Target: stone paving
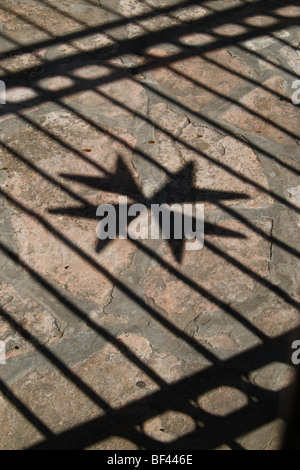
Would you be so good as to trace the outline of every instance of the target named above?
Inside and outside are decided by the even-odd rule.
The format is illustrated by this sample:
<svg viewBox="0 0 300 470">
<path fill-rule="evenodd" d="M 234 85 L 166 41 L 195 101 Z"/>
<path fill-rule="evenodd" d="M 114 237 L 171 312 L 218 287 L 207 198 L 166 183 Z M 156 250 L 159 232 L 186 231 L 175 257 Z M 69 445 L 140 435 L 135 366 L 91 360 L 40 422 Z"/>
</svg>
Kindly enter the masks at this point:
<svg viewBox="0 0 300 470">
<path fill-rule="evenodd" d="M 292 103 L 293 83 L 300 77 L 300 8 L 297 1 L 212 0 L 195 2 L 174 0 L 1 0 L 0 79 L 6 83 L 6 104 L 0 105 L 1 273 L 0 341 L 5 343 L 7 363 L 0 365 L 0 449 L 47 449 L 280 449 L 294 375 L 291 345 L 299 327 L 300 108 Z M 203 203 L 205 210 L 205 246 L 199 251 L 186 251 L 183 243 L 165 240 L 138 239 L 96 240 L 96 208 L 101 204 L 118 204 L 120 194 L 130 202 Z"/>
</svg>

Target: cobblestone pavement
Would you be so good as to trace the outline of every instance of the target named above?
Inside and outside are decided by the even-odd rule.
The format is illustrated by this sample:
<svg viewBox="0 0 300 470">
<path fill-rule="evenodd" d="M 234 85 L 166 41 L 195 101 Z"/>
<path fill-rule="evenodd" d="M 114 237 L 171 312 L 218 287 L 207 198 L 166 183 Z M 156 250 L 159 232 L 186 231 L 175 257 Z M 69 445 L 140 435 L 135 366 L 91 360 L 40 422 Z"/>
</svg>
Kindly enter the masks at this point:
<svg viewBox="0 0 300 470">
<path fill-rule="evenodd" d="M 0 78 L 6 84 L 6 103 L 0 106 L 1 262 L 0 340 L 5 343 L 6 363 L 0 365 L 0 449 L 48 448 L 57 449 L 279 449 L 295 370 L 291 346 L 299 325 L 300 107 L 292 103 L 293 86 L 300 75 L 300 9 L 298 1 L 228 0 L 188 1 L 173 0 L 1 0 Z M 140 239 L 96 240 L 96 208 L 101 204 L 118 204 L 119 196 L 128 196 L 128 202 L 203 203 L 205 210 L 205 246 L 199 251 L 187 251 L 179 241 Z"/>
</svg>

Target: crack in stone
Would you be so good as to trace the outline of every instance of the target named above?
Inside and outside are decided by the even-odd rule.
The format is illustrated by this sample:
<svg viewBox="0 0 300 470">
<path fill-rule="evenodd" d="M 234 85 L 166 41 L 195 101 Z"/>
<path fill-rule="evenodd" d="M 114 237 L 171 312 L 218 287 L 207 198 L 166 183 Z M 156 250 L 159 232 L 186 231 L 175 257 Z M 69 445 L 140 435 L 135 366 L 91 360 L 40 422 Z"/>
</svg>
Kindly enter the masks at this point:
<svg viewBox="0 0 300 470">
<path fill-rule="evenodd" d="M 110 299 L 108 303 L 103 307 L 103 311 L 105 314 L 109 314 L 104 310 L 111 305 L 114 299 L 114 292 L 117 286 L 116 287 L 116 283 L 113 284 L 110 294 Z M 117 280 L 119 281 L 121 278 L 124 272 L 128 269 L 130 269 L 134 261 L 134 259 L 137 253 L 137 251 L 135 251 L 132 256 L 130 263 L 130 264 L 120 271 Z"/>
<path fill-rule="evenodd" d="M 60 337 L 60 340 L 64 335 L 65 327 L 61 329 L 61 328 L 55 317 L 54 320 L 54 324 Z"/>
</svg>

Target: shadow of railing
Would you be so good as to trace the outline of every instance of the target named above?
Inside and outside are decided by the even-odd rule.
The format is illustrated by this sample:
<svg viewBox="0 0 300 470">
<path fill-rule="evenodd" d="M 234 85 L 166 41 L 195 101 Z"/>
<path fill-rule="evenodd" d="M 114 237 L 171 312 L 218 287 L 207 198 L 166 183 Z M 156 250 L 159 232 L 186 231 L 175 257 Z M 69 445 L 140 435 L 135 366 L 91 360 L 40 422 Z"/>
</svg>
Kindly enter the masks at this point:
<svg viewBox="0 0 300 470">
<path fill-rule="evenodd" d="M 79 247 L 76 241 L 68 238 L 56 224 L 55 215 L 94 219 L 97 206 L 75 189 L 77 183 L 102 193 L 125 194 L 148 207 L 154 202 L 206 202 L 212 204 L 272 245 L 277 246 L 291 256 L 299 259 L 299 250 L 262 229 L 237 210 L 226 204 L 228 200 L 249 200 L 248 187 L 254 188 L 266 196 L 270 196 L 281 206 L 295 214 L 299 214 L 299 207 L 218 158 L 190 143 L 153 120 L 148 113 L 141 112 L 100 88 L 127 78 L 130 83 L 139 85 L 165 103 L 231 137 L 245 147 L 257 152 L 293 175 L 299 175 L 299 168 L 274 155 L 263 142 L 251 142 L 232 130 L 231 126 L 212 118 L 204 111 L 193 109 L 158 87 L 136 78 L 137 74 L 150 73 L 163 67 L 179 79 L 228 103 L 237 106 L 288 138 L 299 139 L 299 135 L 279 122 L 265 116 L 234 98 L 176 68 L 179 62 L 198 57 L 215 67 L 288 103 L 288 97 L 270 88 L 263 83 L 205 55 L 233 45 L 268 62 L 268 58 L 244 47 L 245 41 L 261 37 L 298 23 L 299 17 L 282 17 L 275 12 L 281 6 L 298 5 L 294 2 L 271 1 L 268 13 L 275 20 L 271 26 L 247 26 L 246 32 L 228 37 L 215 32 L 214 28 L 233 23 L 244 26 L 243 19 L 265 13 L 265 2 L 257 1 L 227 8 L 226 12 L 214 11 L 205 5 L 207 16 L 185 22 L 177 19 L 177 25 L 152 31 L 143 25 L 143 35 L 129 39 L 116 40 L 111 33 L 117 28 L 166 15 L 172 20 L 180 9 L 202 4 L 204 2 L 184 2 L 148 11 L 128 18 L 119 15 L 119 19 L 94 27 L 83 21 L 75 19 L 82 29 L 58 37 L 42 25 L 7 6 L 0 6 L 1 11 L 13 14 L 24 22 L 48 34 L 51 38 L 24 45 L 6 35 L 7 40 L 14 43 L 15 49 L 0 53 L 8 94 L 16 86 L 27 86 L 37 95 L 16 104 L 9 102 L 1 111 L 2 120 L 14 116 L 46 138 L 99 172 L 99 176 L 73 173 L 52 174 L 2 139 L 1 147 L 41 179 L 58 188 L 81 205 L 55 208 L 49 204 L 44 215 L 1 188 L 1 195 L 9 206 L 31 218 L 59 243 L 106 278 L 109 282 L 175 338 L 211 363 L 208 367 L 170 384 L 119 339 L 92 320 L 86 312 L 65 296 L 43 275 L 4 243 L 0 243 L 0 251 L 17 267 L 21 267 L 31 279 L 54 298 L 85 325 L 113 346 L 157 385 L 158 390 L 118 408 L 114 407 L 81 378 L 35 335 L 12 317 L 5 308 L 1 308 L 0 316 L 42 355 L 56 369 L 102 410 L 102 416 L 57 434 L 1 380 L 0 387 L 3 394 L 46 439 L 32 448 L 82 449 L 115 435 L 131 440 L 142 449 L 183 449 L 214 448 L 226 443 L 232 449 L 241 448 L 236 439 L 269 423 L 278 417 L 279 392 L 265 389 L 251 382 L 249 376 L 251 372 L 277 361 L 291 365 L 285 344 L 295 334 L 294 330 L 275 337 L 270 336 L 256 326 L 236 307 L 179 270 L 184 247 L 181 243 L 179 256 L 173 240 L 170 244 L 177 261 L 175 265 L 146 244 L 136 240 L 129 240 L 137 250 L 174 278 L 227 314 L 255 336 L 260 344 L 224 360 L 169 319 L 162 310 L 134 290 L 101 263 L 101 252 L 109 243 L 97 244 L 95 256 Z M 140 121 L 197 156 L 197 160 L 204 161 L 239 180 L 246 188 L 242 191 L 199 189 L 194 181 L 195 166 L 187 165 L 177 172 L 172 171 L 140 146 L 134 148 L 135 156 L 165 174 L 168 182 L 153 195 L 147 198 L 133 177 L 133 168 L 129 169 L 119 156 L 119 165 L 114 173 L 68 141 L 37 122 L 31 111 L 50 102 L 92 128 L 94 132 L 105 134 L 113 141 L 132 151 L 132 145 L 65 99 L 89 90 Z M 214 223 L 206 222 L 206 249 L 291 307 L 299 310 L 299 303 L 295 297 L 267 277 L 261 275 L 222 248 L 207 239 L 214 235 L 242 239 L 245 235 Z M 66 44 L 100 33 L 106 34 L 113 44 L 85 52 L 77 45 L 73 54 L 13 73 L 6 70 L 5 60 L 15 61 L 24 54 L 35 53 L 43 48 Z M 169 442 L 163 442 L 148 436 L 143 428 L 143 422 L 170 410 L 185 413 L 196 423 L 195 431 Z M 206 411 L 197 404 L 197 397 L 222 386 L 232 387 L 248 396 L 248 404 L 224 417 Z M 41 80 L 61 74 L 72 81 L 72 85 L 59 91 L 45 90 L 40 84 Z M 199 32 L 210 35 L 213 41 L 200 46 L 189 46 L 178 40 L 185 35 Z M 95 64 L 104 67 L 107 73 L 96 79 L 75 76 L 76 69 Z M 161 59 L 148 53 L 149 49 L 166 42 L 181 49 Z M 128 67 L 110 61 L 123 58 L 127 54 L 134 54 L 145 62 Z M 51 6 L 54 12 L 69 19 L 74 17 L 56 6 Z M 100 10 L 116 14 L 112 9 L 102 5 Z M 277 64 L 278 71 L 289 72 Z M 28 81 L 33 71 L 36 77 Z M 89 0 L 88 5 L 98 6 Z M 290 387 L 282 389 L 285 394 Z"/>
</svg>

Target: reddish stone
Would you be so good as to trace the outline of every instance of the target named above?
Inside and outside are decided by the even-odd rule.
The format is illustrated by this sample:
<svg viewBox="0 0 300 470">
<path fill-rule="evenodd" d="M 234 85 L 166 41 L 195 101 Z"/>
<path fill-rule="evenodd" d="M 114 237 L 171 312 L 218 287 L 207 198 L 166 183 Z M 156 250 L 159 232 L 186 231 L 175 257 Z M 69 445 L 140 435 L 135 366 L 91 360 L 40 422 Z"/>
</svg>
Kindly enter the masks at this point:
<svg viewBox="0 0 300 470">
<path fill-rule="evenodd" d="M 12 286 L 2 283 L 0 291 L 0 300 L 2 307 L 7 315 L 15 322 L 33 336 L 33 338 L 41 344 L 50 344 L 56 341 L 62 337 L 65 324 L 59 320 L 46 308 L 29 297 L 24 296 Z M 5 342 L 6 348 L 6 360 L 32 351 L 35 347 L 30 342 L 26 341 L 23 337 L 10 322 L 1 316 L 0 319 L 0 340 Z"/>
<path fill-rule="evenodd" d="M 299 114 L 297 109 L 292 103 L 289 95 L 286 90 L 286 83 L 284 78 L 280 76 L 275 76 L 264 82 L 264 88 L 258 87 L 242 98 L 240 102 L 246 109 L 238 105 L 234 106 L 222 116 L 222 119 L 250 133 L 255 133 L 265 138 L 282 145 L 295 145 L 295 140 L 299 133 Z M 280 95 L 288 99 L 288 101 L 279 100 Z M 295 137 L 291 137 L 289 133 L 295 134 Z"/>
<path fill-rule="evenodd" d="M 227 386 L 221 386 L 199 397 L 198 398 L 198 403 L 200 408 L 214 416 L 223 417 L 227 416 L 245 407 L 248 403 L 248 399 L 246 395 L 237 389 Z"/>
<path fill-rule="evenodd" d="M 159 255 L 167 262 L 184 274 L 206 292 L 207 296 L 211 295 L 223 302 L 228 303 L 235 301 L 243 301 L 251 297 L 259 283 L 226 260 L 225 256 L 230 256 L 263 278 L 269 273 L 269 243 L 262 240 L 260 236 L 253 233 L 242 225 L 235 221 L 218 224 L 221 227 L 230 229 L 244 235 L 246 239 L 240 239 L 233 237 L 223 237 L 211 234 L 207 239 L 224 253 L 224 258 L 215 254 L 206 245 L 201 251 L 185 251 L 182 263 L 176 263 L 169 247 L 165 244 L 159 251 Z M 164 315 L 178 326 L 184 328 L 188 323 L 207 311 L 213 312 L 217 310 L 218 306 L 189 285 L 189 281 L 183 282 L 174 275 L 170 273 L 162 266 L 153 266 L 149 271 L 145 281 L 145 293 L 149 300 L 162 310 Z M 268 222 L 262 222 L 258 225 L 268 234 L 272 225 Z"/>
</svg>

